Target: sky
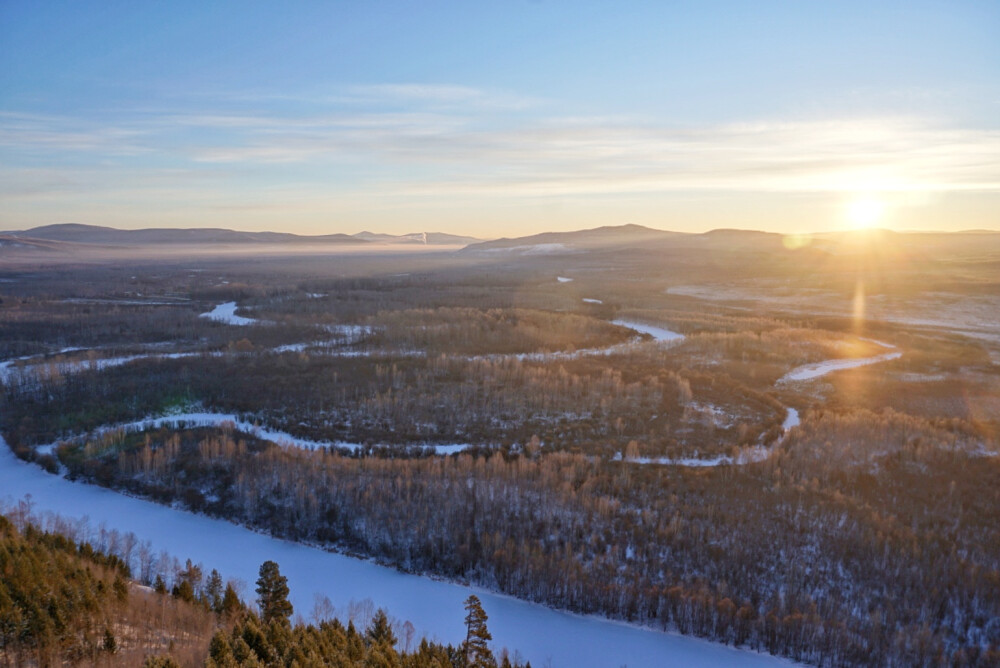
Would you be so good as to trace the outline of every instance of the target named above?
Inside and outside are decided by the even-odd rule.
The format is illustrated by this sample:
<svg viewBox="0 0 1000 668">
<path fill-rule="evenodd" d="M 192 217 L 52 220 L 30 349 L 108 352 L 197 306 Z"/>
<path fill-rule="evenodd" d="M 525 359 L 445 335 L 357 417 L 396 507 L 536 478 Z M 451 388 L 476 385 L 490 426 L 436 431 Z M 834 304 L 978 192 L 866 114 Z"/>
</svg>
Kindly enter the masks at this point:
<svg viewBox="0 0 1000 668">
<path fill-rule="evenodd" d="M 17 230 L 54 223 L 81 223 L 119 227 L 220 227 L 308 234 L 437 231 L 492 238 L 631 223 L 692 233 L 723 227 L 799 233 L 871 226 L 903 230 L 1000 229 L 1000 1 L 811 2 L 731 1 L 593 2 L 577 1 L 437 2 L 153 2 L 0 0 L 0 230 Z"/>
</svg>

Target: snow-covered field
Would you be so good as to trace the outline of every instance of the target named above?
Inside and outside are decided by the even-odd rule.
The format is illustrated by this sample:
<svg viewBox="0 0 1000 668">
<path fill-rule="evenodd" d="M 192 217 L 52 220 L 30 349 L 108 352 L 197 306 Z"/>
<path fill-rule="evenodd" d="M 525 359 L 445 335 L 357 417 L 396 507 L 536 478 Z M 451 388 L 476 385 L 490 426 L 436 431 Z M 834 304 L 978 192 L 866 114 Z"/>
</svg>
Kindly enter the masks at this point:
<svg viewBox="0 0 1000 668">
<path fill-rule="evenodd" d="M 224 577 L 242 580 L 250 597 L 260 563 L 269 559 L 277 561 L 288 579 L 295 610 L 307 617 L 318 596 L 327 596 L 343 613 L 351 603 L 369 599 L 399 621 L 412 620 L 419 634 L 456 644 L 464 638 L 462 602 L 474 590 L 486 609 L 495 646 L 516 649 L 534 665 L 559 667 L 656 666 L 745 666 L 749 668 L 793 665 L 787 661 L 692 638 L 639 628 L 598 618 L 555 611 L 543 606 L 416 575 L 408 575 L 368 562 L 273 538 L 225 522 L 128 497 L 103 488 L 68 481 L 15 458 L 4 440 L 0 438 L 0 493 L 9 503 L 29 494 L 35 512 L 55 512 L 71 518 L 88 517 L 90 525 L 134 533 L 141 541 L 150 540 L 157 551 L 162 549 L 181 559 L 190 558 L 208 568 L 218 568 Z"/>
<path fill-rule="evenodd" d="M 242 326 L 254 324 L 258 321 L 253 319 L 235 315 L 237 307 L 237 302 L 227 302 L 218 305 L 208 312 L 202 314 L 199 316 L 216 321 L 234 325 Z"/>
</svg>

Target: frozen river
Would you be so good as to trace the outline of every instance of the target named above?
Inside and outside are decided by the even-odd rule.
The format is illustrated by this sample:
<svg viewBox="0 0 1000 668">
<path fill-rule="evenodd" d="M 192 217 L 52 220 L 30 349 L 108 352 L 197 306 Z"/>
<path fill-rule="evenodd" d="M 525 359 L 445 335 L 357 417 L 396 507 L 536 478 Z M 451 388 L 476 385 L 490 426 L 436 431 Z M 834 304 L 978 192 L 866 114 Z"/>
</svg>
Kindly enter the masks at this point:
<svg viewBox="0 0 1000 668">
<path fill-rule="evenodd" d="M 0 437 L 0 499 L 12 502 L 29 494 L 35 511 L 48 511 L 75 518 L 86 517 L 94 528 L 104 523 L 108 528 L 131 533 L 182 560 L 188 558 L 248 584 L 246 591 L 251 592 L 261 562 L 275 559 L 288 579 L 296 611 L 308 617 L 317 595 L 327 596 L 339 610 L 368 599 L 400 621 L 412 620 L 419 635 L 457 644 L 464 638 L 462 601 L 474 590 L 482 599 L 496 648 L 506 646 L 538 666 L 570 667 L 645 666 L 788 666 L 790 662 L 701 640 L 640 628 L 595 617 L 576 615 L 434 579 L 403 573 L 368 562 L 263 535 L 233 524 L 130 497 L 95 486 L 68 481 L 15 458 L 4 440 Z"/>
</svg>

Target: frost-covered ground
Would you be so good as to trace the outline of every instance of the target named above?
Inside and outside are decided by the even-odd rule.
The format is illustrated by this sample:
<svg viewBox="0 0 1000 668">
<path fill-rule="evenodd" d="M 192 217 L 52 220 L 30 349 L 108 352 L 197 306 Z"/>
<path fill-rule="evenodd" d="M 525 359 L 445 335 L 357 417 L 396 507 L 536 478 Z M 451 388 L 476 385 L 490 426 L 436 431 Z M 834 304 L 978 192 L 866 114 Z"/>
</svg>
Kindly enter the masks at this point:
<svg viewBox="0 0 1000 668">
<path fill-rule="evenodd" d="M 218 305 L 210 311 L 199 315 L 206 318 L 216 321 L 234 325 L 242 326 L 255 324 L 257 320 L 236 315 L 237 306 L 237 302 L 227 302 Z"/>
<path fill-rule="evenodd" d="M 647 666 L 679 667 L 744 666 L 749 668 L 794 665 L 788 661 L 701 640 L 639 628 L 594 617 L 579 616 L 450 583 L 403 573 L 365 561 L 266 536 L 226 522 L 128 497 L 100 487 L 71 482 L 16 459 L 0 437 L 0 495 L 11 502 L 28 495 L 36 512 L 55 512 L 71 518 L 88 517 L 90 524 L 133 533 L 142 541 L 151 540 L 155 550 L 166 550 L 175 556 L 218 569 L 224 577 L 242 580 L 250 597 L 260 563 L 274 559 L 288 578 L 295 610 L 308 617 L 317 596 L 326 596 L 343 612 L 352 603 L 369 599 L 399 621 L 412 620 L 419 635 L 457 644 L 465 637 L 462 602 L 473 590 L 482 599 L 496 647 L 507 646 L 538 666 L 568 667 Z"/>
<path fill-rule="evenodd" d="M 866 318 L 913 326 L 941 329 L 1000 344 L 1000 322 L 997 315 L 1000 311 L 1000 295 L 967 294 L 943 292 L 926 292 L 917 297 L 907 296 L 868 295 L 864 301 Z M 854 298 L 835 291 L 797 287 L 780 280 L 772 281 L 755 280 L 743 285 L 679 285 L 666 288 L 665 293 L 694 297 L 699 299 L 745 304 L 732 308 L 747 308 L 746 304 L 769 305 L 789 312 L 819 315 L 854 316 Z"/>
</svg>

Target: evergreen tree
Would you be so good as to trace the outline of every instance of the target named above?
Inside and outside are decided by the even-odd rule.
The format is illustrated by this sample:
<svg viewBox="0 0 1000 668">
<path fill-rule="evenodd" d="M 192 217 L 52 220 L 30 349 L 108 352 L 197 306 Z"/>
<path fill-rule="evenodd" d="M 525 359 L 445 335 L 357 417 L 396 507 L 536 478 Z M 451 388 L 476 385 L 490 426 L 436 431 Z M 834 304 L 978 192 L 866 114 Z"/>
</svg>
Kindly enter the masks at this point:
<svg viewBox="0 0 1000 668">
<path fill-rule="evenodd" d="M 465 609 L 467 613 L 464 621 L 467 629 L 467 636 L 462 648 L 464 661 L 464 665 L 471 668 L 492 668 L 497 665 L 487 643 L 493 639 L 486 626 L 487 616 L 477 596 L 471 594 L 465 602 Z"/>
<path fill-rule="evenodd" d="M 256 589 L 262 620 L 266 624 L 273 619 L 277 619 L 287 623 L 293 611 L 293 607 L 287 598 L 289 591 L 286 578 L 280 574 L 279 568 L 276 562 L 268 560 L 261 565 Z"/>
<path fill-rule="evenodd" d="M 235 662 L 228 638 L 224 631 L 218 630 L 214 635 L 209 646 L 209 657 L 219 666 L 224 666 Z"/>
<path fill-rule="evenodd" d="M 385 645 L 392 647 L 396 644 L 397 640 L 393 632 L 385 610 L 380 608 L 373 619 L 366 633 L 366 638 L 370 645 Z"/>
<path fill-rule="evenodd" d="M 175 585 L 172 590 L 172 595 L 177 598 L 189 603 L 194 601 L 194 591 L 190 581 L 186 580 L 180 580 L 179 584 Z"/>
<path fill-rule="evenodd" d="M 216 569 L 212 569 L 205 586 L 205 598 L 208 605 L 215 613 L 222 613 L 223 595 L 223 582 L 221 576 Z"/>
<path fill-rule="evenodd" d="M 221 612 L 227 618 L 232 616 L 243 607 L 243 605 L 231 583 L 227 583 L 221 605 Z"/>
</svg>

